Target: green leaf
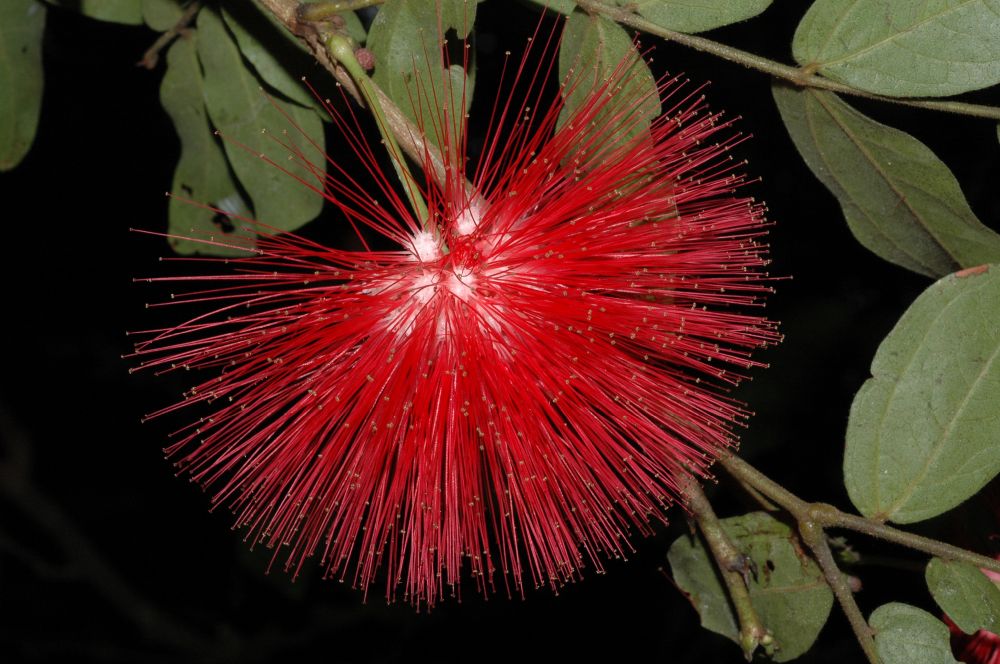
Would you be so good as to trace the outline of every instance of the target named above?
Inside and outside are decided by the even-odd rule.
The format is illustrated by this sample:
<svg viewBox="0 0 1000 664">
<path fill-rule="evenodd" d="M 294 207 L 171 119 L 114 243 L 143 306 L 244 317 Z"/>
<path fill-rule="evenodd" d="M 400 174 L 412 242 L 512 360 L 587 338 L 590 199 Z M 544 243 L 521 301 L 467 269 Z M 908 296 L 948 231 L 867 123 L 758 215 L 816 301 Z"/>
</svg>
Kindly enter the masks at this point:
<svg viewBox="0 0 1000 664">
<path fill-rule="evenodd" d="M 142 0 L 142 17 L 147 26 L 156 31 L 164 32 L 174 27 L 180 20 L 184 11 L 181 6 L 179 0 Z"/>
<path fill-rule="evenodd" d="M 929 613 L 913 606 L 900 603 L 890 603 L 879 607 L 870 615 L 869 624 L 876 631 L 874 636 L 877 652 L 883 664 L 958 664 L 952 655 L 949 640 L 950 636 L 948 627 Z"/>
<path fill-rule="evenodd" d="M 857 111 L 832 93 L 813 89 L 798 90 L 778 85 L 772 90 L 783 120 L 797 148 L 812 171 L 838 199 L 850 229 L 864 246 L 886 260 L 924 275 L 941 276 L 961 268 L 1000 261 L 1000 236 L 982 224 L 971 210 L 956 180 L 947 167 L 924 145 L 908 134 L 876 122 Z"/>
<path fill-rule="evenodd" d="M 261 79 L 288 99 L 307 107 L 315 106 L 316 100 L 303 84 L 300 78 L 307 72 L 314 70 L 314 57 L 303 50 L 298 40 L 267 13 L 250 1 L 226 4 L 222 10 L 222 14 L 243 55 L 254 68 Z"/>
<path fill-rule="evenodd" d="M 472 99 L 474 80 L 472 71 L 464 72 L 460 60 L 447 67 L 442 54 L 441 36 L 453 29 L 461 40 L 467 37 L 475 19 L 476 4 L 470 0 L 388 0 L 380 9 L 370 28 L 366 47 L 375 55 L 376 63 L 373 79 L 399 107 L 409 119 L 422 128 L 429 140 L 440 148 L 444 144 L 442 106 L 447 101 L 451 138 L 456 137 L 461 129 L 463 117 Z"/>
<path fill-rule="evenodd" d="M 195 47 L 196 34 L 175 41 L 167 53 L 167 68 L 160 89 L 161 103 L 173 122 L 181 142 L 181 155 L 175 170 L 168 210 L 169 243 L 178 254 L 240 255 L 248 252 L 232 246 L 223 246 L 235 240 L 237 246 L 252 247 L 255 232 L 239 219 L 232 222 L 230 234 L 218 222 L 218 215 L 212 210 L 201 207 L 197 203 L 224 210 L 238 216 L 249 217 L 252 213 L 248 209 L 228 164 L 222 147 L 214 135 L 208 119 L 203 96 L 203 81 Z M 221 246 L 197 240 L 220 241 Z"/>
<path fill-rule="evenodd" d="M 533 3 L 566 15 L 572 14 L 577 4 L 572 0 L 529 0 Z"/>
<path fill-rule="evenodd" d="M 34 0 L 4 0 L 0 5 L 0 91 L 0 151 L 0 171 L 10 170 L 17 166 L 29 150 L 34 138 L 37 128 L 44 84 L 44 76 L 42 66 L 42 42 L 46 13 L 45 6 Z"/>
<path fill-rule="evenodd" d="M 616 0 L 617 5 L 628 8 L 658 26 L 671 30 L 688 33 L 697 33 L 746 20 L 760 14 L 770 6 L 773 0 L 727 0 L 723 2 L 705 2 L 705 0 Z"/>
<path fill-rule="evenodd" d="M 739 629 L 736 617 L 719 573 L 705 548 L 696 536 L 686 535 L 677 539 L 670 547 L 667 557 L 675 583 L 686 596 L 699 615 L 702 627 L 728 638 L 734 642 L 739 643 Z"/>
<path fill-rule="evenodd" d="M 931 286 L 913 303 L 879 347 L 872 364 L 872 374 L 855 397 L 849 417 L 844 465 L 845 483 L 852 502 L 864 516 L 907 524 L 940 515 L 973 495 L 1000 471 L 1000 407 L 1000 279 L 1000 266 L 993 265 L 967 270 L 945 277 Z"/>
<path fill-rule="evenodd" d="M 981 629 L 995 633 L 1000 631 L 1000 588 L 981 570 L 968 564 L 933 558 L 926 568 L 925 576 L 928 587 L 936 602 L 954 623 L 965 633 L 972 634 Z"/>
<path fill-rule="evenodd" d="M 142 0 L 48 0 L 53 4 L 69 9 L 75 10 L 84 15 L 97 20 L 132 25 L 139 25 L 143 23 L 143 15 Z"/>
<path fill-rule="evenodd" d="M 345 24 L 344 29 L 351 38 L 355 40 L 358 44 L 364 44 L 367 38 L 367 34 L 364 26 L 354 11 L 345 10 L 336 14 L 345 20 Z M 306 2 L 319 2 L 324 0 L 303 0 Z"/>
<path fill-rule="evenodd" d="M 325 165 L 323 127 L 315 112 L 276 98 L 268 98 L 253 73 L 246 67 L 236 44 L 229 35 L 218 14 L 208 8 L 199 12 L 197 50 L 204 73 L 204 98 L 212 122 L 223 134 L 225 151 L 236 175 L 250 196 L 257 220 L 279 230 L 294 230 L 319 215 L 324 198 L 304 184 L 322 187 L 316 173 L 323 174 Z M 297 144 L 315 166 L 311 169 L 278 142 Z"/>
<path fill-rule="evenodd" d="M 596 86 L 601 85 L 617 72 L 622 82 L 606 92 L 612 99 L 596 120 L 594 130 L 605 136 L 616 136 L 616 141 L 623 142 L 639 134 L 649 131 L 650 124 L 662 111 L 654 77 L 647 64 L 641 57 L 628 33 L 616 23 L 599 15 L 589 15 L 577 12 L 570 17 L 564 30 L 559 55 L 559 75 L 561 80 L 567 82 L 568 93 L 557 124 L 561 126 L 568 123 Z M 633 112 L 625 111 L 639 101 Z M 628 130 L 618 131 L 619 126 L 628 126 Z M 588 140 L 581 136 L 581 145 Z"/>
<path fill-rule="evenodd" d="M 833 603 L 833 595 L 816 563 L 803 555 L 796 536 L 788 526 L 763 512 L 755 512 L 719 521 L 735 546 L 752 560 L 758 570 L 748 587 L 751 601 L 764 625 L 771 629 L 780 648 L 774 656 L 774 661 L 783 662 L 797 658 L 811 647 L 828 617 Z M 677 584 L 689 597 L 699 614 L 704 627 L 736 641 L 738 637 L 738 626 L 716 568 L 698 539 L 685 536 L 674 542 L 667 556 Z"/>
<path fill-rule="evenodd" d="M 895 96 L 947 96 L 990 86 L 1000 81 L 1000 0 L 937 0 L 925 2 L 910 0 L 816 0 L 802 19 L 793 39 L 793 55 L 800 64 L 827 77 L 870 92 Z"/>
</svg>

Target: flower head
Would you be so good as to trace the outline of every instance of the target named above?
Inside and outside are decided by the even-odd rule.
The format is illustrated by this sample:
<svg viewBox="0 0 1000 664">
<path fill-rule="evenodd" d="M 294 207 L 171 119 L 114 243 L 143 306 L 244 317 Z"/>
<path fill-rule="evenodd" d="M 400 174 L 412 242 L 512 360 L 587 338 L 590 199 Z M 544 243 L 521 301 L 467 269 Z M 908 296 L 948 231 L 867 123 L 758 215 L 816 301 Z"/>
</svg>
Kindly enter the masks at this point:
<svg viewBox="0 0 1000 664">
<path fill-rule="evenodd" d="M 753 363 L 749 351 L 778 339 L 772 322 L 735 308 L 759 305 L 766 285 L 763 207 L 735 193 L 742 182 L 726 153 L 736 138 L 675 78 L 661 84 L 665 112 L 646 129 L 637 110 L 650 100 L 628 92 L 631 62 L 624 62 L 560 125 L 561 99 L 545 101 L 543 74 L 518 67 L 514 78 L 531 89 L 523 102 L 497 101 L 482 156 L 468 168 L 462 120 L 454 123 L 447 110 L 423 123 L 424 132 L 438 139 L 445 164 L 440 180 L 427 153 L 424 182 L 410 181 L 428 203 L 429 219 L 419 219 L 379 168 L 351 115 L 330 106 L 334 120 L 381 189 L 364 193 L 351 173 L 331 158 L 328 176 L 317 159 L 318 190 L 356 227 L 373 230 L 393 244 L 389 249 L 340 250 L 291 234 L 263 234 L 249 257 L 226 259 L 223 272 L 194 278 L 205 286 L 168 302 L 196 304 L 206 312 L 147 337 L 135 347 L 143 368 L 196 370 L 201 380 L 177 403 L 153 415 L 203 405 L 205 415 L 178 433 L 167 451 L 183 471 L 234 510 L 249 539 L 275 547 L 275 558 L 294 571 L 314 555 L 328 574 L 366 589 L 384 574 L 386 595 L 430 606 L 469 573 L 485 591 L 501 582 L 509 592 L 522 592 L 524 578 L 556 588 L 590 565 L 600 572 L 603 558 L 627 555 L 631 529 L 645 534 L 675 500 L 685 474 L 705 474 L 718 453 L 732 445 L 745 412 L 723 392 Z"/>
</svg>

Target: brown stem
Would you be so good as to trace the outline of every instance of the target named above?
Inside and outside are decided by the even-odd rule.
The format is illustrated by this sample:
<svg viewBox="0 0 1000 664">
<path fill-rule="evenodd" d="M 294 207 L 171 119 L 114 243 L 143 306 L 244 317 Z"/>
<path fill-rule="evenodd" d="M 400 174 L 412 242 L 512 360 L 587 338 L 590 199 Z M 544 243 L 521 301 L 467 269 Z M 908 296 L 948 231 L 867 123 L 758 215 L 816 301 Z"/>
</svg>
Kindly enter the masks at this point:
<svg viewBox="0 0 1000 664">
<path fill-rule="evenodd" d="M 780 486 L 738 457 L 728 455 L 719 462 L 736 478 L 757 489 L 801 521 L 805 520 L 819 525 L 824 528 L 844 528 L 898 544 L 945 559 L 967 563 L 978 567 L 1000 572 L 1000 561 L 936 540 L 897 529 L 875 520 L 846 513 L 829 504 L 806 502 Z"/>
<path fill-rule="evenodd" d="M 873 633 L 856 602 L 847 576 L 838 568 L 822 527 L 807 520 L 801 520 L 798 525 L 803 540 L 813 552 L 815 558 L 849 622 L 862 649 L 871 664 L 880 664 L 881 660 L 878 655 L 873 637 Z"/>
<path fill-rule="evenodd" d="M 739 641 L 747 661 L 751 660 L 758 646 L 763 646 L 769 654 L 773 652 L 775 644 L 773 634 L 761 621 L 751 601 L 745 579 L 749 571 L 749 560 L 732 542 L 722 527 L 710 503 L 696 480 L 691 479 L 684 487 L 684 494 L 688 500 L 688 505 L 705 539 L 725 582 L 739 621 Z"/>
<path fill-rule="evenodd" d="M 158 64 L 160 52 L 164 49 L 177 37 L 181 35 L 186 31 L 188 26 L 197 14 L 201 6 L 201 0 L 193 0 L 185 9 L 177 23 L 168 30 L 160 35 L 150 48 L 146 50 L 142 58 L 136 65 L 151 70 Z"/>
<path fill-rule="evenodd" d="M 889 103 L 996 120 L 1000 120 L 1000 108 L 961 102 L 888 97 L 867 92 L 814 74 L 811 69 L 794 67 L 699 36 L 673 31 L 654 24 L 627 10 L 612 6 L 598 0 L 575 0 L 576 4 L 588 12 L 603 15 L 617 22 L 694 49 L 701 51 L 790 82 L 801 87 L 812 87 Z"/>
</svg>

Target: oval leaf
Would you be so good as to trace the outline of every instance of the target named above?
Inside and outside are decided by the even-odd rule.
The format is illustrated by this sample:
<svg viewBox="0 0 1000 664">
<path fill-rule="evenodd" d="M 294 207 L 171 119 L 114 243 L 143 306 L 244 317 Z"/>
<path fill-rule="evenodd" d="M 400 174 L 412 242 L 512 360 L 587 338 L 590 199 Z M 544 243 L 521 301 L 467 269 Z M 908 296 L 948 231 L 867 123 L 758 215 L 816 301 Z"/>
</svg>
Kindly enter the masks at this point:
<svg viewBox="0 0 1000 664">
<path fill-rule="evenodd" d="M 1000 81 L 1000 0 L 937 0 L 933 2 L 916 2 L 912 0 L 816 0 L 805 15 L 794 36 L 793 55 L 800 64 L 825 76 L 874 93 L 896 96 L 947 96 L 990 86 Z"/>
<path fill-rule="evenodd" d="M 18 165 L 30 148 L 37 129 L 44 82 L 41 51 L 46 12 L 44 5 L 34 0 L 6 0 L 0 4 L 0 88 L 3 92 L 0 96 L 0 171 L 9 170 Z"/>
<path fill-rule="evenodd" d="M 559 127 L 568 121 L 587 98 L 594 86 L 603 84 L 617 71 L 621 72 L 621 87 L 615 87 L 614 96 L 639 101 L 634 111 L 626 112 L 619 106 L 610 105 L 595 122 L 595 130 L 623 142 L 643 131 L 648 133 L 651 121 L 661 113 L 661 107 L 655 79 L 647 64 L 641 57 L 631 37 L 621 26 L 599 15 L 589 15 L 577 12 L 570 17 L 564 30 L 559 55 L 559 76 L 566 84 L 567 95 L 557 123 Z M 626 131 L 616 132 L 609 123 L 633 125 Z M 581 135 L 580 143 L 585 144 L 588 140 Z"/>
<path fill-rule="evenodd" d="M 313 69 L 314 57 L 302 49 L 300 42 L 285 29 L 276 23 L 272 17 L 250 2 L 227 4 L 222 10 L 223 16 L 243 55 L 252 65 L 261 79 L 288 99 L 306 107 L 315 106 L 317 102 L 301 81 L 302 76 Z"/>
<path fill-rule="evenodd" d="M 783 120 L 797 148 L 812 171 L 837 198 L 852 232 L 864 246 L 886 260 L 924 275 L 939 277 L 961 268 L 1000 261 L 1000 236 L 982 224 L 971 210 L 956 180 L 947 167 L 923 144 L 904 132 L 880 124 L 860 113 L 831 93 L 813 89 L 799 90 L 775 85 L 773 93 Z"/>
<path fill-rule="evenodd" d="M 260 82 L 245 65 L 237 46 L 214 11 L 204 9 L 199 13 L 197 49 L 204 73 L 204 98 L 212 123 L 223 133 L 225 151 L 236 175 L 251 197 L 257 220 L 279 230 L 294 230 L 317 216 L 323 205 L 323 196 L 309 187 L 322 187 L 319 179 L 325 171 L 324 141 L 322 124 L 315 112 L 276 98 L 268 98 L 260 87 Z M 305 164 L 297 157 L 290 159 L 290 151 L 278 141 L 298 143 L 316 166 Z M 281 132 L 287 129 L 288 135 L 278 139 L 261 132 Z"/>
<path fill-rule="evenodd" d="M 142 13 L 143 19 L 147 26 L 156 31 L 164 32 L 174 27 L 180 20 L 184 11 L 181 6 L 179 0 L 142 0 Z"/>
<path fill-rule="evenodd" d="M 724 2 L 706 2 L 702 0 L 616 0 L 617 4 L 637 13 L 651 22 L 666 29 L 689 33 L 696 33 L 746 20 L 758 15 L 770 6 L 773 0 L 728 0 Z"/>
<path fill-rule="evenodd" d="M 438 36 L 453 30 L 459 39 L 467 37 L 475 19 L 476 3 L 468 0 L 388 0 L 380 9 L 369 30 L 367 48 L 375 55 L 376 63 L 373 80 L 413 122 L 423 129 L 430 141 L 440 148 L 446 143 L 444 133 L 447 129 L 449 143 L 458 144 L 455 140 L 461 130 L 463 116 L 471 103 L 474 83 L 473 71 L 463 71 L 461 60 L 447 63 L 442 55 L 442 44 Z M 444 100 L 448 100 L 449 121 L 446 126 L 441 116 Z"/>
<path fill-rule="evenodd" d="M 84 15 L 97 20 L 132 25 L 139 25 L 143 23 L 143 15 L 142 0 L 49 0 L 53 4 L 77 11 Z"/>
<path fill-rule="evenodd" d="M 231 222 L 213 210 L 200 207 L 197 203 L 244 217 L 250 216 L 228 164 L 222 147 L 212 132 L 203 100 L 203 82 L 194 44 L 195 35 L 175 40 L 167 54 L 167 69 L 160 87 L 161 103 L 173 122 L 181 142 L 181 155 L 175 171 L 168 211 L 169 244 L 179 254 L 241 255 L 253 246 L 254 231 L 242 222 Z"/>
<path fill-rule="evenodd" d="M 973 495 L 1000 471 L 1000 446 L 997 437 L 1000 426 L 1000 302 L 1000 267 L 994 265 L 970 269 L 944 278 L 932 285 L 914 302 L 879 347 L 872 364 L 872 376 L 855 396 L 849 418 L 844 466 L 845 483 L 851 499 L 861 513 L 872 518 L 909 524 L 944 513 Z"/>
<path fill-rule="evenodd" d="M 828 618 L 833 601 L 833 595 L 817 565 L 810 558 L 803 556 L 796 536 L 787 525 L 761 511 L 719 520 L 735 546 L 752 560 L 758 570 L 748 586 L 751 602 L 765 626 L 771 629 L 779 647 L 772 660 L 782 662 L 797 658 L 810 648 Z M 697 611 L 705 628 L 723 635 L 734 641 L 738 641 L 738 626 L 718 572 L 699 539 L 685 536 L 674 542 L 667 555 L 676 583 L 688 596 Z"/>
<path fill-rule="evenodd" d="M 572 0 L 529 0 L 536 4 L 563 14 L 568 15 L 572 14 L 576 6 L 575 2 Z"/>
<path fill-rule="evenodd" d="M 1000 589 L 982 570 L 970 565 L 933 557 L 926 569 L 925 576 L 928 587 L 936 602 L 952 621 L 965 633 L 972 634 L 981 629 L 995 633 L 1000 632 Z"/>
<path fill-rule="evenodd" d="M 888 603 L 875 610 L 870 617 L 869 624 L 876 631 L 874 636 L 877 652 L 883 664 L 959 664 L 952 655 L 949 639 L 950 635 L 948 627 L 929 613 L 918 608 L 900 603 Z"/>
</svg>

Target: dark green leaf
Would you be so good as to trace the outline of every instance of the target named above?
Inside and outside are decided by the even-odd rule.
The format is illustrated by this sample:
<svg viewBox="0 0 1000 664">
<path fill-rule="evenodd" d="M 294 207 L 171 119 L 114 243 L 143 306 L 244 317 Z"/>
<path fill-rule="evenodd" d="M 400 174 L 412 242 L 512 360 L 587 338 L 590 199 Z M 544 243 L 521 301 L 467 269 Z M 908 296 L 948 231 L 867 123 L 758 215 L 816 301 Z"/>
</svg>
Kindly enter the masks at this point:
<svg viewBox="0 0 1000 664">
<path fill-rule="evenodd" d="M 651 121 L 660 114 L 661 108 L 655 80 L 647 64 L 640 56 L 630 36 L 621 26 L 599 15 L 589 15 L 577 12 L 570 17 L 564 30 L 559 56 L 559 74 L 561 80 L 567 82 L 568 95 L 558 121 L 559 126 L 567 123 L 596 87 L 601 85 L 617 74 L 621 82 L 605 93 L 613 99 L 596 121 L 594 130 L 616 138 L 616 142 L 623 142 L 636 135 L 649 131 Z M 622 111 L 638 102 L 634 112 Z M 615 135 L 616 127 L 629 127 Z M 581 136 L 581 145 L 587 140 Z"/>
<path fill-rule="evenodd" d="M 617 4 L 637 13 L 651 22 L 666 29 L 689 33 L 701 32 L 749 19 L 761 13 L 770 6 L 773 0 L 727 0 L 723 2 L 706 2 L 702 0 L 616 0 Z"/>
<path fill-rule="evenodd" d="M 973 566 L 963 563 L 933 558 L 926 568 L 925 577 L 929 589 L 939 606 L 958 627 L 967 634 L 972 634 L 981 628 L 994 633 L 1000 631 L 1000 588 L 981 570 Z"/>
<path fill-rule="evenodd" d="M 174 124 L 181 142 L 181 155 L 174 174 L 171 199 L 169 203 L 169 242 L 175 251 L 181 254 L 239 255 L 247 252 L 226 244 L 234 239 L 241 246 L 251 247 L 255 233 L 244 222 L 234 219 L 229 227 L 216 222 L 227 221 L 212 210 L 201 207 L 196 202 L 245 217 L 251 216 L 228 165 L 223 149 L 214 135 L 208 119 L 203 96 L 203 82 L 194 42 L 197 35 L 175 40 L 167 54 L 167 69 L 160 88 L 161 102 Z M 212 244 L 197 239 L 221 243 Z"/>
<path fill-rule="evenodd" d="M 881 344 L 872 363 L 872 376 L 856 395 L 850 412 L 844 467 L 845 483 L 852 501 L 861 513 L 874 519 L 911 523 L 936 516 L 965 501 L 1000 472 L 1000 447 L 996 434 L 1000 429 L 1000 281 L 1000 267 L 996 265 L 970 269 L 941 279 L 920 295 Z"/>
<path fill-rule="evenodd" d="M 320 187 L 321 183 L 316 173 L 279 142 L 295 144 L 305 153 L 317 172 L 324 173 L 325 159 L 322 151 L 324 143 L 322 124 L 315 112 L 276 98 L 268 98 L 260 87 L 260 82 L 246 66 L 235 43 L 229 35 L 218 13 L 204 8 L 199 15 L 198 54 L 204 71 L 205 101 L 212 123 L 223 133 L 225 151 L 236 175 L 250 196 L 257 220 L 280 230 L 294 230 L 318 215 L 322 207 L 323 197 L 298 180 Z"/>
<path fill-rule="evenodd" d="M 164 32 L 174 27 L 182 17 L 183 11 L 179 0 L 142 0 L 142 13 L 143 19 L 147 26 L 156 31 Z"/>
<path fill-rule="evenodd" d="M 900 603 L 890 603 L 877 608 L 870 616 L 869 623 L 875 631 L 875 642 L 878 654 L 884 664 L 958 664 L 951 652 L 948 627 L 932 615 L 918 608 Z"/>
<path fill-rule="evenodd" d="M 133 25 L 140 25 L 143 21 L 143 15 L 142 0 L 49 0 L 53 4 L 78 11 L 82 14 L 97 20 Z"/>
<path fill-rule="evenodd" d="M 950 170 L 924 145 L 908 134 L 878 123 L 855 110 L 832 93 L 813 89 L 799 90 L 777 85 L 773 91 L 782 118 L 793 140 L 809 167 L 837 198 L 852 231 L 862 244 L 882 258 L 916 272 L 930 276 L 942 276 L 960 268 L 1000 261 L 1000 236 L 983 225 L 972 212 Z"/>
<path fill-rule="evenodd" d="M 251 2 L 242 1 L 225 5 L 222 12 L 226 24 L 234 36 L 242 54 L 252 65 L 261 79 L 290 100 L 307 107 L 317 104 L 315 98 L 304 86 L 301 79 L 306 73 L 314 70 L 314 57 L 303 50 L 299 41 L 281 25 L 276 23 L 269 13 Z"/>
<path fill-rule="evenodd" d="M 794 36 L 793 55 L 799 63 L 828 77 L 871 92 L 895 96 L 947 96 L 990 86 L 1000 81 L 1000 0 L 937 0 L 933 2 L 916 2 L 912 0 L 816 0 L 805 15 Z"/>
<path fill-rule="evenodd" d="M 771 629 L 780 648 L 774 656 L 774 661 L 783 662 L 797 658 L 811 647 L 828 617 L 833 601 L 833 595 L 815 562 L 803 555 L 798 539 L 788 526 L 762 511 L 720 520 L 722 526 L 737 548 L 752 560 L 758 572 L 749 585 L 750 599 L 764 625 Z M 701 617 L 703 627 L 737 641 L 738 626 L 717 571 L 699 540 L 683 536 L 671 546 L 668 557 L 677 585 L 686 592 Z"/>
<path fill-rule="evenodd" d="M 27 153 L 33 141 L 37 127 L 44 83 L 41 51 L 46 12 L 42 4 L 33 0 L 3 0 L 0 4 L 0 92 L 0 171 L 13 169 Z"/>
<path fill-rule="evenodd" d="M 464 115 L 472 99 L 474 80 L 472 73 L 463 70 L 461 61 L 453 62 L 448 68 L 442 55 L 442 36 L 452 29 L 461 40 L 467 36 L 475 18 L 476 3 L 470 0 L 388 0 L 380 9 L 370 28 L 366 47 L 375 55 L 376 63 L 373 79 L 414 123 L 425 131 L 428 139 L 440 148 L 444 142 L 442 132 L 446 127 L 453 140 L 458 135 Z M 446 101 L 448 118 L 446 123 L 442 114 Z"/>
</svg>

